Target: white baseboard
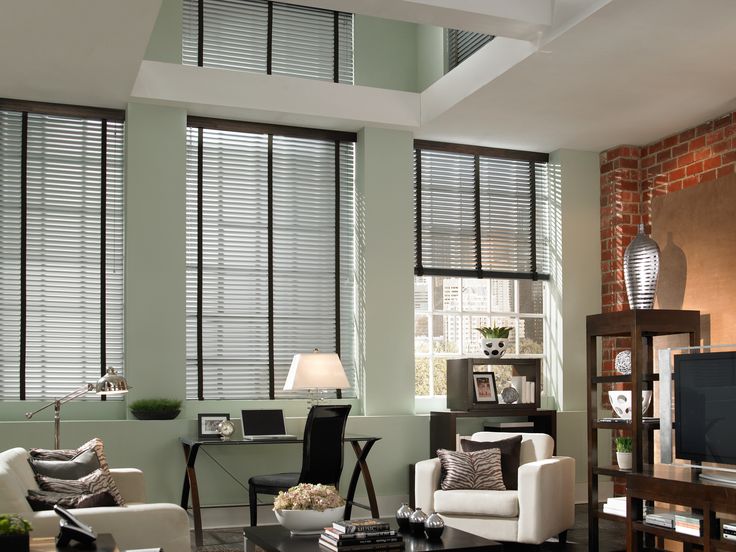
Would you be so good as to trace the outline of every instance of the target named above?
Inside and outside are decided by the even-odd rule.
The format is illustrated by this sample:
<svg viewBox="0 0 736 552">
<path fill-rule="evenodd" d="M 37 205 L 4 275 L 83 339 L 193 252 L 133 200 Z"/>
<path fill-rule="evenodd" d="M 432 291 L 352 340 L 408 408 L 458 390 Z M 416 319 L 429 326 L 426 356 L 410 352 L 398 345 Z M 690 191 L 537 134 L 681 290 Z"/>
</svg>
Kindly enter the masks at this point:
<svg viewBox="0 0 736 552">
<path fill-rule="evenodd" d="M 249 526 L 249 510 L 247 506 L 223 507 L 202 508 L 202 523 L 204 529 L 227 528 L 236 528 Z M 408 496 L 404 495 L 377 496 L 379 510 L 381 517 L 392 517 L 402 502 L 408 502 Z M 258 521 L 260 525 L 277 524 L 276 519 L 270 504 L 261 504 L 258 510 Z M 370 517 L 370 511 L 354 506 L 352 516 L 353 518 Z M 363 504 L 368 504 L 368 499 L 364 496 L 355 497 L 356 502 Z M 190 514 L 190 526 L 193 530 L 193 520 Z"/>
</svg>

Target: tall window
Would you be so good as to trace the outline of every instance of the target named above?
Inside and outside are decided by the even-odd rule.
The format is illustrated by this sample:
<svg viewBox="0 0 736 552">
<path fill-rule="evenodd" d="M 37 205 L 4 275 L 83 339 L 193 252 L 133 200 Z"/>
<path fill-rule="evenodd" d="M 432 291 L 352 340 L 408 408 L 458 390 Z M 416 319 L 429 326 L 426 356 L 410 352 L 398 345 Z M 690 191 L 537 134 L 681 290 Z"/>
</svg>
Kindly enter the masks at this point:
<svg viewBox="0 0 736 552">
<path fill-rule="evenodd" d="M 447 61 L 447 71 L 450 71 L 495 38 L 493 35 L 453 29 L 446 29 Z"/>
<path fill-rule="evenodd" d="M 263 0 L 183 0 L 183 34 L 182 55 L 185 64 L 301 77 L 353 84 L 353 14 Z"/>
<path fill-rule="evenodd" d="M 187 197 L 187 397 L 201 399 L 256 399 L 285 398 L 297 396 L 282 390 L 294 353 L 319 349 L 326 352 L 338 352 L 351 382 L 355 382 L 354 343 L 354 175 L 354 134 L 209 120 L 190 117 L 188 132 Z"/>
<path fill-rule="evenodd" d="M 123 352 L 123 154 L 124 113 L 116 111 L 5 101 L 0 103 L 0 399 L 46 399 L 62 395 L 84 383 L 94 381 L 104 372 L 106 365 L 122 368 Z"/>
<path fill-rule="evenodd" d="M 548 218 L 547 155 L 543 154 L 429 142 L 416 140 L 415 145 L 415 221 L 416 227 L 415 258 L 415 391 L 418 396 L 446 395 L 446 359 L 461 356 L 481 356 L 480 335 L 474 328 L 494 325 L 513 327 L 508 354 L 541 357 L 543 353 L 543 312 L 544 280 L 548 279 L 549 263 L 547 222 Z"/>
</svg>

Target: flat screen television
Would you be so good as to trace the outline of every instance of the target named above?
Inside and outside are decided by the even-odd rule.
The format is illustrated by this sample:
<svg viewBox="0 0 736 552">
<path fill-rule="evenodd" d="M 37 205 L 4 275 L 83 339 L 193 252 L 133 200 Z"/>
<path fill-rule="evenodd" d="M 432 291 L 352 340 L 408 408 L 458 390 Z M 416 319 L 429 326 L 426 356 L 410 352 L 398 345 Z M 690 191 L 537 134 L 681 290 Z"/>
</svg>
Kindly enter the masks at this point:
<svg viewBox="0 0 736 552">
<path fill-rule="evenodd" d="M 676 355 L 674 376 L 675 388 L 675 438 L 676 454 L 677 458 L 699 462 L 712 462 L 736 465 L 736 352 L 714 352 Z"/>
</svg>

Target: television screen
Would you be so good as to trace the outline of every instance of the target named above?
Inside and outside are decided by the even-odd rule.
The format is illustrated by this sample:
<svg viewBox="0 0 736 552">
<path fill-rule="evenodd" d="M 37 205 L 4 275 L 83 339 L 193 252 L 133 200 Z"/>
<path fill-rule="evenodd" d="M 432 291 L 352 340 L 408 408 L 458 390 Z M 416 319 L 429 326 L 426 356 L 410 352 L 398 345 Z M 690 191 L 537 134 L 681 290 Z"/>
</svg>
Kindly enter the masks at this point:
<svg viewBox="0 0 736 552">
<path fill-rule="evenodd" d="M 732 352 L 675 355 L 675 438 L 676 454 L 678 458 L 700 462 L 705 461 L 732 464 L 736 464 L 736 372 L 736 353 Z"/>
</svg>

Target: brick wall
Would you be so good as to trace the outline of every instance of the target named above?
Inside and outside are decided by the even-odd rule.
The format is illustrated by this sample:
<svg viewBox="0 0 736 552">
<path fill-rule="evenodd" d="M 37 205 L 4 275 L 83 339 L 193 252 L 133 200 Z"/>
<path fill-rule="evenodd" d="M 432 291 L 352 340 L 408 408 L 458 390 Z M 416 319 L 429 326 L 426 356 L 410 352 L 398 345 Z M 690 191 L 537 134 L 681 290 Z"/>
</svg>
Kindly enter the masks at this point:
<svg viewBox="0 0 736 552">
<path fill-rule="evenodd" d="M 644 146 L 622 145 L 600 153 L 601 218 L 601 260 L 603 313 L 628 309 L 623 270 L 623 257 L 626 248 L 637 233 L 639 224 L 645 224 L 646 232 L 650 232 L 651 201 L 653 197 L 675 192 L 734 173 L 736 168 L 736 111 Z M 630 347 L 630 339 L 610 338 L 603 341 L 603 374 L 614 374 L 614 358 L 619 351 Z M 604 404 L 607 400 L 607 391 L 610 387 L 603 386 Z"/>
</svg>

